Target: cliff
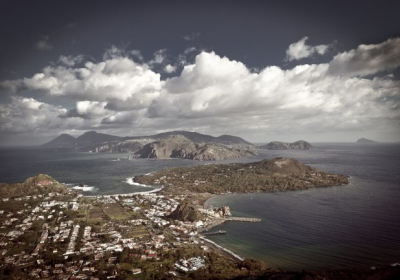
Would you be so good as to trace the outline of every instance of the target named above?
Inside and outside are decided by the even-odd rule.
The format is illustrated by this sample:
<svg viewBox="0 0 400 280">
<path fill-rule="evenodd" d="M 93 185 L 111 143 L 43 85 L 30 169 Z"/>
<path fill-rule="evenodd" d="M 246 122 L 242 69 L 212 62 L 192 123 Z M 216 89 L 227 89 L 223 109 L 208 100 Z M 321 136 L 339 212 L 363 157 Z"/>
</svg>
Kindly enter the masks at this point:
<svg viewBox="0 0 400 280">
<path fill-rule="evenodd" d="M 169 158 L 177 158 L 197 160 L 220 160 L 236 158 L 255 155 L 256 151 L 250 148 L 237 148 L 214 144 L 200 143 L 196 143 L 181 135 L 174 135 L 166 139 L 149 143 L 136 153 L 139 158 L 158 158 L 162 159 Z"/>
<path fill-rule="evenodd" d="M 302 150 L 308 150 L 313 148 L 313 146 L 309 143 L 306 141 L 301 140 L 291 143 L 275 141 L 273 141 L 265 145 L 260 146 L 258 147 L 259 149 L 278 150 L 297 149 Z"/>
</svg>

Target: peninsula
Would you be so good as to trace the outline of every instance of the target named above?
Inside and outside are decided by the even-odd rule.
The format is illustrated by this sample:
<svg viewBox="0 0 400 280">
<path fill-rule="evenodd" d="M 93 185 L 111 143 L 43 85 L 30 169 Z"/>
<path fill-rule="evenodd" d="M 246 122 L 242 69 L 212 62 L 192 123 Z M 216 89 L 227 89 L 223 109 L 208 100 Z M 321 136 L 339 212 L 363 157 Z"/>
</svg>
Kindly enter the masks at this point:
<svg viewBox="0 0 400 280">
<path fill-rule="evenodd" d="M 176 168 L 168 168 L 146 176 L 138 176 L 134 178 L 136 182 L 149 185 L 165 185 L 163 192 L 180 193 L 186 192 L 219 194 L 228 193 L 271 192 L 308 189 L 314 187 L 324 187 L 348 184 L 348 177 L 342 175 L 332 174 L 320 171 L 304 164 L 295 159 L 287 158 L 277 158 L 269 160 L 263 160 L 258 162 L 248 163 L 214 164 Z"/>
</svg>

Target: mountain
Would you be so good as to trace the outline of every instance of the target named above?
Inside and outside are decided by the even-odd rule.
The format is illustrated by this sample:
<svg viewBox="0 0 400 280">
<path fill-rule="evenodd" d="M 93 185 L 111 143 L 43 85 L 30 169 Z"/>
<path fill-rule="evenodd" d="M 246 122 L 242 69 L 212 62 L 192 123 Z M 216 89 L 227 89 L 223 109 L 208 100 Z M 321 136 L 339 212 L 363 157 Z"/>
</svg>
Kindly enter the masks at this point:
<svg viewBox="0 0 400 280">
<path fill-rule="evenodd" d="M 98 133 L 95 131 L 90 131 L 85 133 L 77 138 L 76 137 L 77 146 L 80 147 L 84 147 L 90 145 L 100 144 L 101 143 L 113 141 L 117 141 L 122 139 L 122 137 L 110 135 L 106 134 Z"/>
<path fill-rule="evenodd" d="M 66 149 L 70 149 L 74 148 L 76 143 L 76 139 L 72 136 L 68 134 L 61 134 L 61 135 L 57 137 L 49 142 L 42 145 L 41 147 L 46 148 Z"/>
<path fill-rule="evenodd" d="M 220 144 L 196 143 L 181 135 L 172 135 L 165 139 L 157 141 L 147 144 L 140 150 L 136 153 L 139 158 L 159 158 L 163 159 L 168 158 L 177 158 L 199 160 L 220 160 L 236 158 L 247 156 L 255 155 L 256 151 L 253 149 L 246 149 L 229 147 Z"/>
<path fill-rule="evenodd" d="M 114 141 L 119 141 L 123 138 L 121 137 L 106 134 L 98 133 L 94 131 L 89 131 L 76 138 L 70 135 L 66 134 L 62 134 L 49 142 L 41 145 L 42 148 L 51 149 L 61 149 L 59 148 L 68 149 L 73 149 L 81 151 L 88 151 L 92 148 L 96 146 L 106 142 L 108 143 Z"/>
<path fill-rule="evenodd" d="M 378 142 L 368 139 L 364 138 L 359 139 L 357 140 L 357 144 L 377 144 Z"/>
<path fill-rule="evenodd" d="M 56 193 L 64 194 L 72 192 L 69 188 L 63 185 L 50 176 L 45 174 L 40 174 L 36 176 L 26 179 L 23 183 L 9 184 L 4 183 L 0 183 L 0 198 L 6 198 L 22 196 L 27 195 L 33 195 L 44 194 L 52 192 L 58 192 Z"/>
<path fill-rule="evenodd" d="M 308 150 L 313 148 L 313 146 L 309 143 L 306 141 L 301 140 L 291 143 L 275 141 L 273 141 L 265 145 L 260 146 L 258 147 L 259 149 L 278 150 L 297 149 L 302 150 Z"/>
</svg>

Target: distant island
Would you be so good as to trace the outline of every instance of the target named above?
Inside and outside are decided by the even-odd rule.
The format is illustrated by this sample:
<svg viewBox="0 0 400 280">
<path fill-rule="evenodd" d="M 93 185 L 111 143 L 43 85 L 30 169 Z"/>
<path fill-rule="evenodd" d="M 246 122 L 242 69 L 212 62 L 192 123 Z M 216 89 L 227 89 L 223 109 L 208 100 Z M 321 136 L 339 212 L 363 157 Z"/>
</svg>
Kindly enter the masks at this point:
<svg viewBox="0 0 400 280">
<path fill-rule="evenodd" d="M 380 143 L 369 139 L 363 138 L 359 139 L 358 139 L 356 143 L 359 144 L 377 144 Z"/>
<path fill-rule="evenodd" d="M 251 156 L 256 154 L 256 150 L 250 146 L 244 147 L 230 147 L 215 143 L 207 144 L 209 143 L 196 143 L 181 135 L 176 135 L 168 137 L 169 138 L 153 142 L 146 145 L 135 154 L 140 158 L 177 158 L 197 160 L 220 160 L 236 158 L 247 156 Z"/>
<path fill-rule="evenodd" d="M 273 141 L 265 145 L 259 146 L 258 147 L 259 149 L 278 150 L 298 149 L 301 150 L 308 150 L 313 148 L 313 146 L 309 143 L 306 141 L 301 140 L 291 143 L 277 141 Z"/>
<path fill-rule="evenodd" d="M 177 158 L 197 160 L 221 160 L 256 155 L 257 151 L 252 144 L 239 137 L 228 135 L 222 135 L 218 137 L 193 132 L 183 131 L 173 131 L 149 136 L 127 137 L 122 137 L 104 134 L 93 131 L 89 131 L 76 138 L 67 134 L 63 134 L 47 143 L 43 144 L 40 148 L 47 149 L 60 149 L 84 152 L 105 153 L 133 153 L 136 158 Z"/>
</svg>

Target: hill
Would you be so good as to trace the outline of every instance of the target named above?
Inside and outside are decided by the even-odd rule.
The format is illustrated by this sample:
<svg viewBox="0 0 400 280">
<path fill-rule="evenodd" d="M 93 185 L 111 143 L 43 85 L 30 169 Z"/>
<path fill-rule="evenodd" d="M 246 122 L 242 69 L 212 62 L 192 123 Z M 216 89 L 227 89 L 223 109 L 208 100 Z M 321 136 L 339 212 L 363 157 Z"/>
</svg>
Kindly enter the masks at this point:
<svg viewBox="0 0 400 280">
<path fill-rule="evenodd" d="M 61 135 L 57 137 L 49 142 L 42 145 L 41 147 L 46 148 L 65 149 L 71 149 L 75 148 L 76 142 L 76 138 L 68 134 L 61 134 Z"/>
<path fill-rule="evenodd" d="M 181 202 L 173 212 L 168 216 L 166 217 L 168 218 L 185 222 L 190 221 L 188 222 L 193 222 L 202 220 L 204 219 L 204 215 L 198 210 L 196 206 L 191 203 L 187 200 L 186 200 L 182 202 Z"/>
<path fill-rule="evenodd" d="M 165 139 L 157 141 L 147 144 L 140 150 L 136 153 L 139 158 L 159 158 L 163 159 L 168 158 L 177 158 L 199 160 L 220 160 L 236 158 L 247 156 L 251 156 L 256 154 L 256 150 L 229 147 L 218 144 L 196 143 L 181 135 L 172 135 Z"/>
<path fill-rule="evenodd" d="M 336 186 L 349 183 L 347 176 L 332 174 L 320 171 L 291 158 L 276 158 L 269 160 L 263 160 L 258 162 L 248 163 L 217 164 L 165 169 L 147 176 L 135 176 L 135 181 L 143 184 L 156 185 L 162 185 L 166 186 L 166 191 L 181 193 L 185 191 L 189 191 L 201 193 L 206 192 L 217 194 L 232 192 L 242 193 L 253 192 L 270 192 L 305 189 L 316 187 L 321 187 Z"/>
<path fill-rule="evenodd" d="M 75 192 L 70 189 L 64 185 L 60 183 L 50 176 L 43 174 L 36 175 L 38 176 L 28 178 L 22 183 L 10 184 L 4 183 L 0 183 L 0 197 L 3 198 L 17 197 L 21 196 L 32 195 L 45 194 L 53 192 L 64 194 Z"/>
<path fill-rule="evenodd" d="M 359 139 L 357 140 L 357 144 L 377 144 L 378 142 L 368 139 L 364 138 Z"/>
<path fill-rule="evenodd" d="M 252 145 L 251 143 L 241 138 L 236 136 L 226 135 L 222 135 L 218 137 L 216 137 L 195 132 L 185 131 L 170 131 L 172 132 L 167 132 L 153 135 L 149 136 L 143 136 L 146 138 L 150 138 L 160 140 L 166 139 L 170 137 L 170 136 L 181 135 L 194 142 L 198 142 L 213 143 L 228 145 L 235 145 L 239 144 L 248 145 Z"/>
<path fill-rule="evenodd" d="M 309 143 L 306 141 L 301 140 L 291 143 L 275 141 L 273 141 L 265 145 L 260 146 L 258 147 L 259 149 L 278 150 L 297 149 L 302 150 L 308 150 L 313 148 L 313 146 Z"/>
</svg>

